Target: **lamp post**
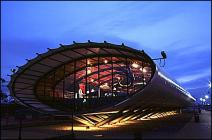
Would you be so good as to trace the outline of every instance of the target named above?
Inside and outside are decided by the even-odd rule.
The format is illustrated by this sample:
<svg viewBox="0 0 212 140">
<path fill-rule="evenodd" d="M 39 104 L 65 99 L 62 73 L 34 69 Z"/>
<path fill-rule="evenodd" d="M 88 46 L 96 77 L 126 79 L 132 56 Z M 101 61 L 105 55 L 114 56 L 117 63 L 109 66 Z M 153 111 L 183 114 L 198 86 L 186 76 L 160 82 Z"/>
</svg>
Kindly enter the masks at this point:
<svg viewBox="0 0 212 140">
<path fill-rule="evenodd" d="M 209 97 L 210 96 L 206 95 L 205 96 L 206 101 L 207 101 L 207 100 Z M 207 103 L 208 102 L 206 102 L 206 103 Z"/>
<path fill-rule="evenodd" d="M 203 105 L 205 105 L 206 99 L 202 99 L 203 103 Z"/>
<path fill-rule="evenodd" d="M 203 104 L 203 98 L 200 98 L 201 104 L 202 106 Z"/>
</svg>

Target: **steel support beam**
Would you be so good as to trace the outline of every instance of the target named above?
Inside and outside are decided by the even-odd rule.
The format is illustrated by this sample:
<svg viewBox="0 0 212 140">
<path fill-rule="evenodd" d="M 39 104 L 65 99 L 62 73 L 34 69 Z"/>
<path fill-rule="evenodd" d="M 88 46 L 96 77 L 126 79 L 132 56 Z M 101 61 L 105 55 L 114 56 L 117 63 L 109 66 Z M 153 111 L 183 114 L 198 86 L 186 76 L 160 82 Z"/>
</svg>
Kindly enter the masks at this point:
<svg viewBox="0 0 212 140">
<path fill-rule="evenodd" d="M 129 80 L 128 75 L 129 77 L 128 72 L 128 58 L 126 56 L 126 72 L 127 84 L 127 94 L 129 97 L 129 87 L 128 86 Z"/>
<path fill-rule="evenodd" d="M 100 64 L 99 60 L 100 58 L 98 54 L 98 98 L 102 97 L 101 96 L 100 82 Z"/>
<path fill-rule="evenodd" d="M 64 101 L 65 88 L 65 66 L 64 64 L 63 71 L 63 92 L 62 95 L 63 93 L 62 97 Z"/>
<path fill-rule="evenodd" d="M 113 79 L 114 77 L 113 72 L 114 74 L 113 67 L 113 57 L 111 57 L 111 64 L 112 70 L 111 75 L 112 73 L 111 77 L 112 75 L 112 98 L 114 95 L 113 91 L 114 87 L 114 80 Z"/>
<path fill-rule="evenodd" d="M 86 77 L 85 81 L 86 79 L 85 91 L 86 99 L 87 97 L 87 82 L 88 84 L 87 79 L 87 62 L 88 64 L 87 59 L 86 57 L 86 74 L 85 79 Z"/>
</svg>

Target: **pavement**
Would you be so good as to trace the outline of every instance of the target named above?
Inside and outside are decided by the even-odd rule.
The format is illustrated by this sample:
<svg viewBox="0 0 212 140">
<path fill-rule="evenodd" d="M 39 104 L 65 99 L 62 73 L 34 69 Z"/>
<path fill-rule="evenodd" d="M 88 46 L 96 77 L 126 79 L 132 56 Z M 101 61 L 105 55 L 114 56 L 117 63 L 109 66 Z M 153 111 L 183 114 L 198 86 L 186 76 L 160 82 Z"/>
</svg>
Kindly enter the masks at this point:
<svg viewBox="0 0 212 140">
<path fill-rule="evenodd" d="M 200 122 L 195 122 L 194 117 L 189 114 L 185 114 L 167 119 L 143 121 L 138 121 L 130 122 L 127 124 L 123 124 L 121 127 L 109 128 L 102 130 L 97 130 L 93 129 L 88 130 L 84 129 L 83 131 L 75 130 L 74 133 L 76 139 L 110 139 L 133 139 L 137 138 L 148 139 L 211 139 L 211 112 L 203 110 L 200 116 Z M 52 124 L 41 126 L 23 127 L 21 135 L 22 139 L 59 139 L 57 138 L 64 139 L 71 139 L 71 130 L 70 128 L 71 124 L 65 122 L 58 124 Z M 1 129 L 1 139 L 18 139 L 19 131 L 18 126 L 13 128 Z M 64 129 L 62 128 L 69 128 L 70 129 Z"/>
<path fill-rule="evenodd" d="M 144 133 L 143 138 L 146 139 L 183 139 L 211 139 L 211 112 L 203 110 L 201 114 L 200 115 L 200 122 L 198 122 L 198 123 L 194 121 L 194 117 L 190 118 L 192 119 L 187 123 L 185 123 L 183 127 L 175 131 L 167 131 L 167 127 L 166 129 L 159 129 L 157 130 Z M 179 123 L 183 124 L 182 122 L 178 122 L 179 125 Z"/>
</svg>

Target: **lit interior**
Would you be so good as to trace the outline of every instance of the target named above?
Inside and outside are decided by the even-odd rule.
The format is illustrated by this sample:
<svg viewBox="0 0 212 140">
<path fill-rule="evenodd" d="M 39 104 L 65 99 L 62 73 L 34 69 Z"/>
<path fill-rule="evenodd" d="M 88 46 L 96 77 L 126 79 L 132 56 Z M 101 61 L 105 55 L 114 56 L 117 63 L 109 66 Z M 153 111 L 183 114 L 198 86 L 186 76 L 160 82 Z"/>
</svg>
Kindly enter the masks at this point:
<svg viewBox="0 0 212 140">
<path fill-rule="evenodd" d="M 110 98 L 114 100 L 121 101 L 143 89 L 150 80 L 152 76 L 152 67 L 149 62 L 138 60 L 131 58 L 111 56 L 109 57 L 100 57 L 97 56 L 89 58 L 83 58 L 79 60 L 68 63 L 60 67 L 56 71 L 52 72 L 47 75 L 38 83 L 37 90 L 38 97 L 42 100 L 43 99 L 48 99 L 52 98 L 58 100 L 70 100 L 71 103 L 74 98 L 76 105 L 80 105 L 93 100 L 93 102 L 102 102 L 97 106 L 101 106 L 107 104 L 113 100 L 109 101 Z M 94 101 L 98 99 L 100 101 Z"/>
</svg>

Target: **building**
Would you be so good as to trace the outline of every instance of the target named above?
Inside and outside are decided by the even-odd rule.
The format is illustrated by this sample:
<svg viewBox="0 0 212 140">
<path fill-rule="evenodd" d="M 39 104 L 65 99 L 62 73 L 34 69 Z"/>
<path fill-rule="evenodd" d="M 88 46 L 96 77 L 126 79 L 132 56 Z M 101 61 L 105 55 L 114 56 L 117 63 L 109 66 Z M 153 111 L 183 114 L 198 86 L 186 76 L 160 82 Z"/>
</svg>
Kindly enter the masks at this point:
<svg viewBox="0 0 212 140">
<path fill-rule="evenodd" d="M 37 57 L 28 61 L 25 65 L 18 67 L 18 71 L 11 76 L 11 80 L 9 86 L 10 90 L 16 101 L 34 110 L 44 113 L 54 115 L 69 115 L 74 114 L 75 119 L 90 125 L 102 125 L 116 119 L 132 118 L 132 116 L 137 119 L 150 113 L 154 114 L 154 113 L 162 111 L 172 111 L 181 108 L 193 105 L 195 100 L 191 95 L 178 84 L 162 73 L 154 62 L 145 52 L 128 47 L 123 44 L 121 45 L 115 45 L 107 42 L 101 43 L 96 43 L 88 41 L 87 43 L 77 43 L 75 42 L 71 45 L 60 45 L 60 47 L 56 49 L 48 49 L 47 53 L 39 54 L 37 52 Z M 101 117 L 97 117 L 98 113 L 100 115 L 106 115 L 105 119 L 100 119 Z"/>
</svg>

